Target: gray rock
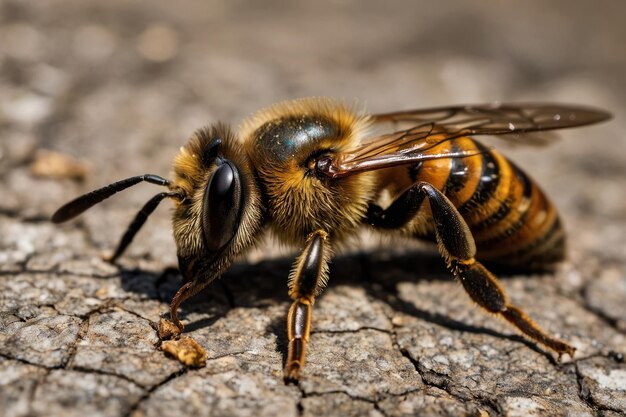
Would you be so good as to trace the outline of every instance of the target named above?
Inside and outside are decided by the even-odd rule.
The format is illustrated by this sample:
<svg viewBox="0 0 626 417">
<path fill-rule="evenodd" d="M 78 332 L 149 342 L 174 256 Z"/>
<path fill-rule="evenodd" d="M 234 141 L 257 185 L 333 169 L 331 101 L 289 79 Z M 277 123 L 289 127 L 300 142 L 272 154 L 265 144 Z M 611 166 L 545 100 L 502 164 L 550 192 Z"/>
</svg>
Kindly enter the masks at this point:
<svg viewBox="0 0 626 417">
<path fill-rule="evenodd" d="M 70 365 L 71 368 L 101 372 L 122 376 L 144 387 L 153 387 L 181 369 L 180 365 L 173 361 L 165 359 L 163 354 L 156 349 L 159 341 L 155 331 L 148 321 L 137 316 L 124 311 L 113 311 L 109 313 L 91 315 L 88 322 L 88 330 L 81 340 L 77 345 L 75 354 Z"/>
<path fill-rule="evenodd" d="M 47 367 L 59 367 L 67 363 L 76 344 L 80 327 L 80 319 L 72 316 L 56 315 L 45 317 L 52 312 L 47 311 L 38 317 L 19 322 L 12 320 L 10 324 L 2 329 L 0 336 L 0 353 L 8 357 Z"/>
<path fill-rule="evenodd" d="M 31 406 L 33 414 L 38 415 L 71 416 L 82 416 L 86 415 L 102 417 L 117 416 L 127 414 L 144 393 L 137 385 L 115 376 L 62 370 L 52 370 L 38 386 L 34 393 Z"/>
<path fill-rule="evenodd" d="M 0 408 L 3 414 L 7 416 L 21 417 L 29 415 L 32 408 L 32 401 L 35 390 L 40 382 L 44 379 L 48 372 L 45 368 L 40 367 L 2 358 L 0 358 Z"/>
</svg>

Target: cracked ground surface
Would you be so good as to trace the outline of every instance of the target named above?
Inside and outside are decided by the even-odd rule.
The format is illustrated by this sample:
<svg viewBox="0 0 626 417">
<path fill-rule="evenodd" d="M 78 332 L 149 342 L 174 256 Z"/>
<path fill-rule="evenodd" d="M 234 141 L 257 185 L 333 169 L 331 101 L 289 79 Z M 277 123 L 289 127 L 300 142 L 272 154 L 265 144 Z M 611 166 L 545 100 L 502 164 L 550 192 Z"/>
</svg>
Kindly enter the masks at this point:
<svg viewBox="0 0 626 417">
<path fill-rule="evenodd" d="M 453 1 L 435 6 L 429 2 L 331 2 L 297 6 L 284 2 L 153 2 L 149 5 L 118 0 L 101 3 L 69 1 L 24 2 L 5 0 L 0 9 L 0 416 L 267 416 L 538 415 L 617 416 L 626 414 L 626 201 L 625 102 L 624 3 L 615 1 L 597 5 L 582 1 L 530 2 L 513 6 Z M 564 101 L 592 104 L 612 110 L 616 117 L 611 123 L 564 133 L 564 138 L 548 148 L 502 149 L 531 174 L 558 205 L 569 233 L 570 258 L 553 273 L 527 276 L 508 273 L 503 282 L 512 299 L 548 330 L 571 342 L 579 351 L 559 364 L 548 352 L 518 336 L 509 325 L 480 311 L 450 277 L 433 249 L 410 242 L 391 243 L 364 236 L 360 245 L 334 259 L 329 287 L 315 305 L 308 362 L 299 385 L 284 385 L 281 374 L 285 351 L 286 279 L 295 253 L 268 240 L 181 309 L 187 332 L 207 350 L 207 366 L 192 371 L 160 352 L 156 324 L 180 284 L 167 208 L 158 209 L 117 267 L 102 261 L 102 253 L 112 249 L 137 209 L 156 191 L 149 185 L 138 186 L 96 207 L 74 222 L 58 227 L 47 221 L 56 207 L 78 194 L 124 177 L 148 172 L 167 175 L 173 155 L 195 128 L 220 120 L 236 123 L 251 112 L 281 99 L 319 95 L 365 100 L 370 110 L 380 111 L 499 99 Z M 75 176 L 32 168 L 45 148 L 73 158 L 86 170 Z"/>
</svg>

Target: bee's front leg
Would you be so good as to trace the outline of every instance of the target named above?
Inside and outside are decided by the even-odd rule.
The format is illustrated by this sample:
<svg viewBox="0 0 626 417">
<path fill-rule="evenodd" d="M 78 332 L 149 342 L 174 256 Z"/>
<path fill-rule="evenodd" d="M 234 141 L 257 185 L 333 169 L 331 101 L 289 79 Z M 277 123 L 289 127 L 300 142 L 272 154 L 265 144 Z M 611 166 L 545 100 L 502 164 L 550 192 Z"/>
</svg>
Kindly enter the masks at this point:
<svg viewBox="0 0 626 417">
<path fill-rule="evenodd" d="M 491 313 L 498 314 L 515 326 L 527 337 L 552 349 L 560 356 L 564 353 L 574 356 L 575 348 L 549 334 L 542 329 L 518 307 L 511 304 L 503 288 L 496 277 L 475 258 L 476 248 L 474 239 L 466 222 L 447 197 L 430 184 L 422 182 L 414 185 L 395 201 L 385 210 L 373 205 L 368 212 L 368 222 L 378 228 L 399 228 L 404 226 L 415 217 L 424 199 L 428 200 L 435 225 L 436 237 L 439 250 L 456 276 L 472 299 L 483 308 Z"/>
<path fill-rule="evenodd" d="M 284 374 L 285 381 L 297 381 L 304 362 L 311 325 L 312 307 L 315 298 L 322 290 L 326 284 L 328 277 L 328 263 L 330 256 L 330 247 L 327 233 L 319 230 L 308 235 L 303 252 L 297 259 L 289 276 L 289 295 L 294 300 L 289 310 L 287 321 L 287 332 L 289 341 L 288 348 L 288 354 Z"/>
<path fill-rule="evenodd" d="M 170 314 L 172 322 L 176 325 L 181 332 L 185 329 L 183 324 L 178 317 L 178 310 L 181 304 L 186 300 L 201 291 L 206 285 L 198 282 L 198 280 L 194 280 L 184 284 L 177 292 L 172 300 L 170 304 Z"/>
</svg>

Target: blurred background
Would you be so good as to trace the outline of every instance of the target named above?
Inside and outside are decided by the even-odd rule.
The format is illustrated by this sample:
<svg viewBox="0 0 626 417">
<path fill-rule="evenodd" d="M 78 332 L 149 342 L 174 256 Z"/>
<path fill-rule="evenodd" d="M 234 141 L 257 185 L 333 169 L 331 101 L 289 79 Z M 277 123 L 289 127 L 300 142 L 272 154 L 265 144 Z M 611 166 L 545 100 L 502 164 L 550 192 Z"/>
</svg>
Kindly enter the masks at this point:
<svg viewBox="0 0 626 417">
<path fill-rule="evenodd" d="M 237 125 L 247 114 L 277 101 L 305 96 L 328 96 L 362 102 L 373 112 L 474 102 L 503 101 L 559 101 L 594 105 L 611 110 L 617 116 L 610 124 L 568 132 L 563 140 L 546 149 L 513 149 L 507 152 L 545 186 L 585 241 L 585 247 L 619 258 L 623 253 L 622 242 L 626 212 L 622 179 L 626 158 L 624 144 L 626 93 L 626 2 L 619 0 L 595 2 L 576 0 L 510 2 L 506 1 L 374 1 L 328 0 L 312 2 L 268 1 L 111 1 L 47 0 L 43 2 L 0 1 L 0 211 L 30 218 L 45 218 L 63 202 L 77 194 L 124 177 L 149 172 L 167 176 L 174 154 L 195 129 L 219 120 Z M 156 191 L 145 185 L 96 208 L 84 220 L 95 247 L 111 248 L 136 210 Z M 131 253 L 175 262 L 167 210 L 161 209 L 137 239 L 152 243 L 132 247 Z M 52 150 L 73 159 L 78 173 L 57 178 L 55 172 L 34 170 L 33 163 L 50 156 L 40 150 Z"/>
</svg>

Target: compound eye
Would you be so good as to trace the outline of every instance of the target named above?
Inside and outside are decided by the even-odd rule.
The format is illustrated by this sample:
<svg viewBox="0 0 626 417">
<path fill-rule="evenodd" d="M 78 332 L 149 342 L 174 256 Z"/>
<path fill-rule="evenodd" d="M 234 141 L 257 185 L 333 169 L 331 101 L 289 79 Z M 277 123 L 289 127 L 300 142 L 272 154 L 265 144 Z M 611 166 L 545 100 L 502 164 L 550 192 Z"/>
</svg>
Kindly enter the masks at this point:
<svg viewBox="0 0 626 417">
<path fill-rule="evenodd" d="M 206 246 L 211 251 L 217 251 L 224 247 L 234 236 L 237 231 L 241 217 L 243 196 L 240 175 L 234 164 L 224 159 L 211 176 L 204 194 L 202 224 Z"/>
</svg>

